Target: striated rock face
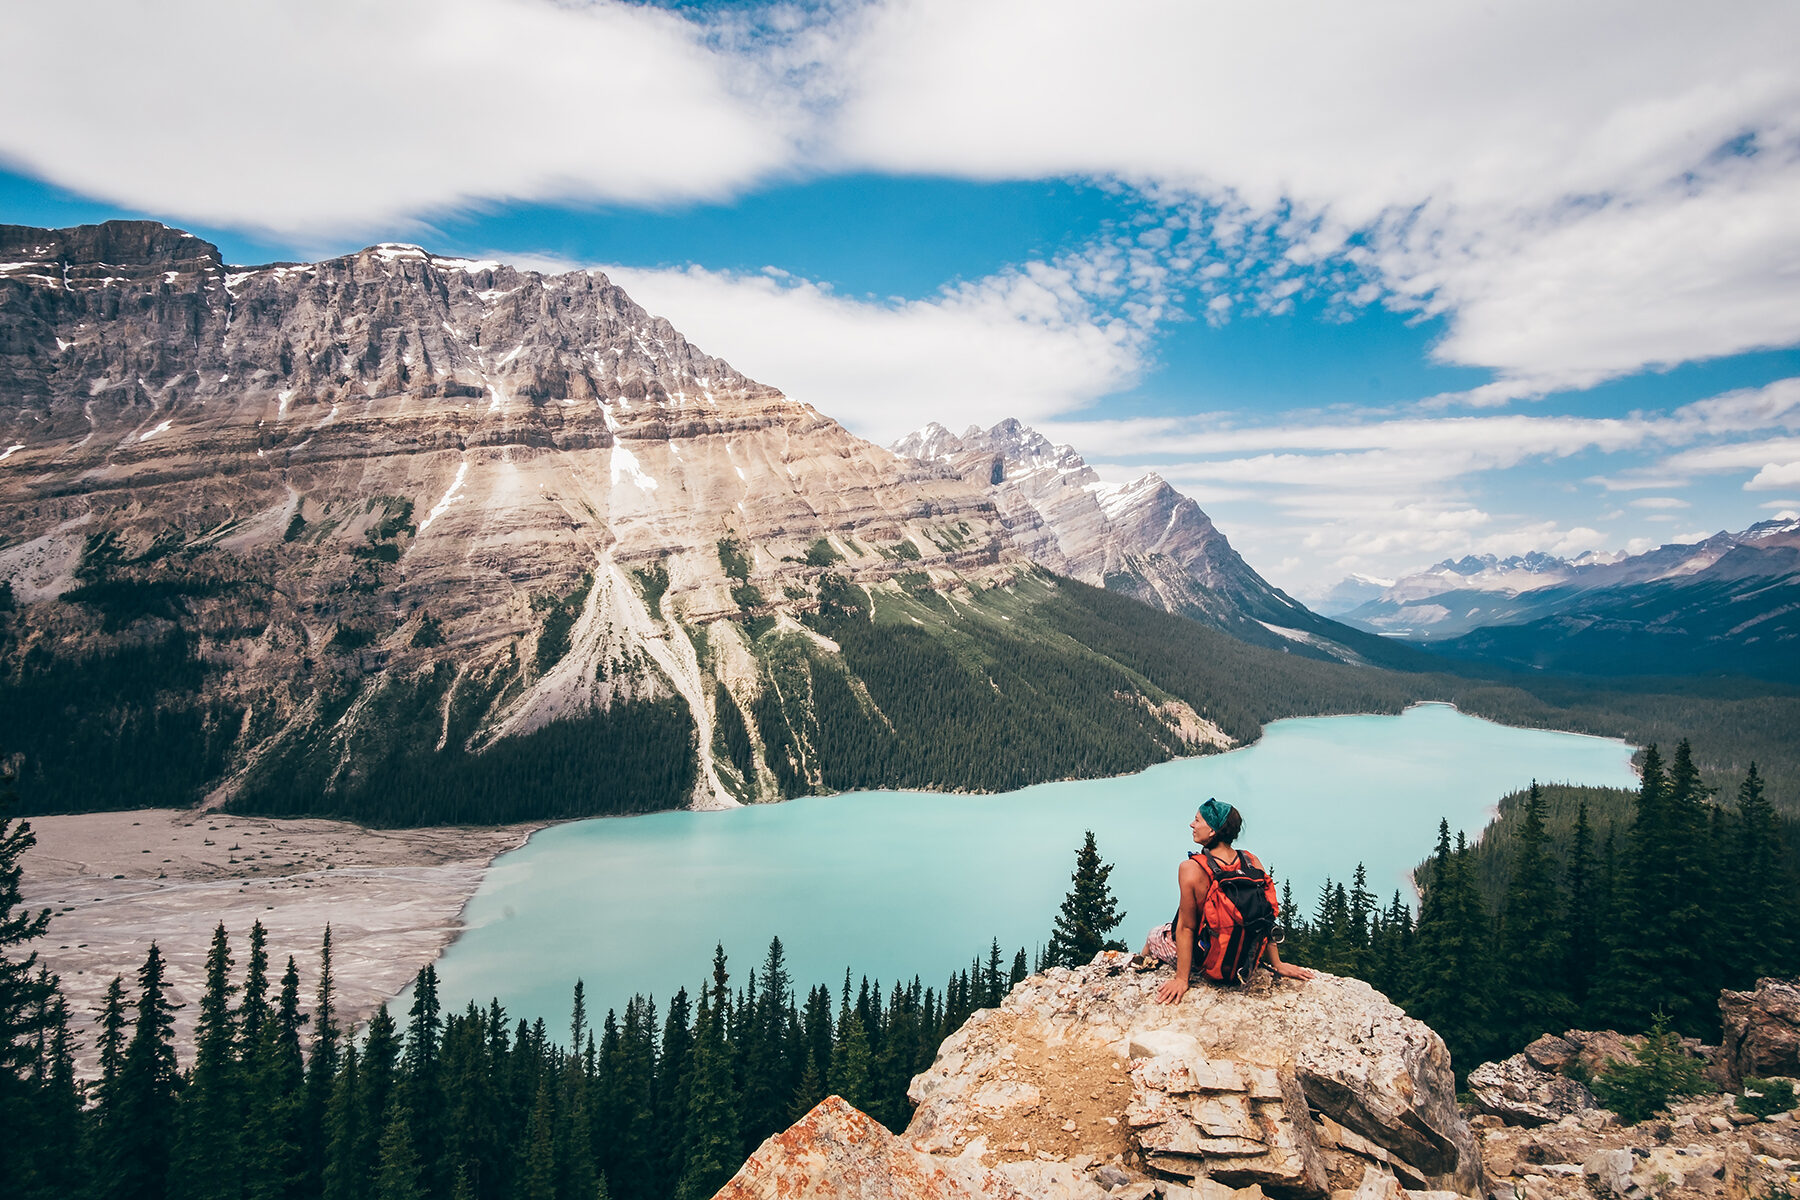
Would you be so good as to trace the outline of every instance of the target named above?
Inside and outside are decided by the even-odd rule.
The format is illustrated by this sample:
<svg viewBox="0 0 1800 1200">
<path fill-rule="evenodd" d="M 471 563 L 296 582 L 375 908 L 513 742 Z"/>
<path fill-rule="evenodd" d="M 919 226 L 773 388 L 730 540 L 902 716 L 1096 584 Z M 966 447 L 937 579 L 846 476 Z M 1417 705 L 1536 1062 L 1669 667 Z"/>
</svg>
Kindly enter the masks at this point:
<svg viewBox="0 0 1800 1200">
<path fill-rule="evenodd" d="M 1800 979 L 1759 979 L 1754 992 L 1723 991 L 1719 1000 L 1723 1024 L 1723 1059 L 1734 1085 L 1746 1077 L 1800 1076 Z"/>
<path fill-rule="evenodd" d="M 1353 662 L 1381 651 L 1359 632 L 1317 616 L 1270 584 L 1248 566 L 1199 506 L 1153 473 L 1123 485 L 1105 483 L 1071 446 L 1051 444 L 1043 435 L 1011 418 L 985 430 L 972 426 L 959 437 L 935 421 L 893 445 L 895 453 L 927 463 L 939 463 L 971 483 L 985 485 L 1012 540 L 1035 562 L 1093 585 L 1121 591 L 1163 609 L 1199 619 L 1249 641 Z"/>
<path fill-rule="evenodd" d="M 0 657 L 27 713 L 78 703 L 56 691 L 82 661 L 130 696 L 83 712 L 97 742 L 122 729 L 139 741 L 107 744 L 123 759 L 168 755 L 122 803 L 184 803 L 197 785 L 219 798 L 263 794 L 270 812 L 302 795 L 382 787 L 388 765 L 482 753 L 509 740 L 612 714 L 573 741 L 616 770 L 543 783 L 550 794 L 616 786 L 633 791 L 603 809 L 727 804 L 825 787 L 818 706 L 856 708 L 871 737 L 893 727 L 829 640 L 795 621 L 832 603 L 880 609 L 912 628 L 947 628 L 969 611 L 949 604 L 1034 579 L 1052 590 L 982 483 L 890 453 L 699 350 L 595 271 L 546 275 L 389 244 L 319 263 L 230 268 L 207 242 L 151 222 L 116 222 L 62 231 L 0 225 Z M 1186 705 L 1119 673 L 1110 695 L 1157 743 L 1144 761 L 1227 739 Z M 422 788 L 413 821 L 482 819 L 458 808 L 476 784 Z M 67 764 L 26 763 L 32 795 L 85 794 Z M 1017 629 L 1012 611 L 984 615 L 989 630 Z"/>
</svg>

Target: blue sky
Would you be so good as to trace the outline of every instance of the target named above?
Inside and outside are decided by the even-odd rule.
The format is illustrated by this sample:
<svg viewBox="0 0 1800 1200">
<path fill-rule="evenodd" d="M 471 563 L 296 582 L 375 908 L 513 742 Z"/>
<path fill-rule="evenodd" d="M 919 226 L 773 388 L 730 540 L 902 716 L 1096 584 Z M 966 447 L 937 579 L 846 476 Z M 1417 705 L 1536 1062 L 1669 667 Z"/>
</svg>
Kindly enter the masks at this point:
<svg viewBox="0 0 1800 1200">
<path fill-rule="evenodd" d="M 548 269 L 597 265 L 707 349 L 883 443 L 932 419 L 955 428 L 1017 416 L 1074 445 L 1112 480 L 1154 469 L 1198 499 L 1256 568 L 1305 596 L 1353 571 L 1387 577 L 1460 553 L 1646 548 L 1800 509 L 1800 217 L 1800 11 L 1787 4 L 1550 4 L 1420 6 L 1376 0 L 1351 10 L 1144 0 L 847 0 L 826 4 L 553 4 L 543 0 L 403 0 L 290 14 L 204 0 L 162 6 L 74 0 L 26 6 L 20 43 L 58 44 L 80 27 L 96 60 L 187 61 L 217 68 L 164 73 L 125 104 L 108 89 L 68 88 L 54 56 L 35 56 L 0 105 L 0 221 L 52 225 L 144 214 L 203 234 L 235 261 L 316 258 L 391 239 Z"/>
</svg>

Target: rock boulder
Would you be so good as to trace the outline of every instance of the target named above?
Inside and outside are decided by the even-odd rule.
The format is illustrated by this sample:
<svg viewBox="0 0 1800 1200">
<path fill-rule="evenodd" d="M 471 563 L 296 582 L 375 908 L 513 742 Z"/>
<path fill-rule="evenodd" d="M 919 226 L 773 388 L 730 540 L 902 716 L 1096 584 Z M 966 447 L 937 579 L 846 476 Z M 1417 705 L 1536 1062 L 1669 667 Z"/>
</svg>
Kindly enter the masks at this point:
<svg viewBox="0 0 1800 1200">
<path fill-rule="evenodd" d="M 1746 1077 L 1789 1076 L 1800 1075 L 1800 979 L 1761 978 L 1753 992 L 1723 991 L 1719 1001 L 1723 1025 L 1722 1061 L 1734 1086 Z"/>
<path fill-rule="evenodd" d="M 878 1123 L 834 1095 L 821 1102 L 789 1129 L 767 1139 L 715 1196 L 715 1200 L 959 1200 L 1026 1200 L 1005 1177 L 971 1159 L 934 1156 L 912 1149 Z"/>
<path fill-rule="evenodd" d="M 1514 1125 L 1534 1125 L 1551 1124 L 1597 1106 L 1594 1096 L 1586 1086 L 1574 1079 L 1537 1065 L 1529 1047 L 1527 1051 L 1499 1062 L 1483 1063 L 1468 1075 L 1468 1089 L 1478 1109 Z M 1575 1058 L 1572 1046 L 1566 1062 Z M 1540 1057 L 1555 1057 L 1554 1048 L 1549 1053 Z M 1563 1039 L 1553 1039 L 1569 1046 Z"/>
<path fill-rule="evenodd" d="M 1153 995 L 1168 973 L 1131 971 L 1123 954 L 1103 954 L 1084 969 L 1053 969 L 1022 982 L 998 1009 L 980 1011 L 944 1043 L 932 1068 L 916 1078 L 909 1093 L 918 1106 L 905 1138 L 919 1149 L 938 1155 L 975 1154 L 989 1164 L 1040 1156 L 1122 1160 L 1172 1183 L 1261 1190 L 1271 1197 L 1323 1197 L 1336 1189 L 1362 1189 L 1371 1167 L 1401 1187 L 1474 1193 L 1481 1170 L 1472 1134 L 1457 1111 L 1449 1056 L 1438 1036 L 1359 981 L 1322 975 L 1302 984 L 1263 976 L 1246 989 L 1196 987 L 1176 1006 L 1157 1005 Z"/>
</svg>

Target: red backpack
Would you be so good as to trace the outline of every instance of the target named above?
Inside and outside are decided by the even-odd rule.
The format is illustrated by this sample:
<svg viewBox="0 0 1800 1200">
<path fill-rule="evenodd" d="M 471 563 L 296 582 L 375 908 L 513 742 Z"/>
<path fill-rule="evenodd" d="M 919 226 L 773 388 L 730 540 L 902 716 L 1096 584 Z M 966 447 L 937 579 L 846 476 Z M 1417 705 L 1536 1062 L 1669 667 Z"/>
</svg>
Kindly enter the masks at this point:
<svg viewBox="0 0 1800 1200">
<path fill-rule="evenodd" d="M 1227 868 L 1205 850 L 1189 854 L 1207 874 L 1213 886 L 1206 891 L 1196 933 L 1195 963 L 1207 977 L 1219 982 L 1240 984 L 1247 982 L 1274 934 L 1279 908 L 1274 881 L 1253 856 L 1240 851 L 1236 864 Z"/>
</svg>

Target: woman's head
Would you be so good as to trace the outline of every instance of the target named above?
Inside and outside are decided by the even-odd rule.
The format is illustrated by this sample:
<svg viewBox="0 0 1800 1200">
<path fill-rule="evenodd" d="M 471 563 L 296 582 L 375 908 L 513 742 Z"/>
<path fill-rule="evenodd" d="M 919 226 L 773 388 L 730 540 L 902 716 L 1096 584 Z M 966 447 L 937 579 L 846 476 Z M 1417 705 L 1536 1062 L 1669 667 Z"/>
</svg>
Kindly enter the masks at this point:
<svg viewBox="0 0 1800 1200">
<path fill-rule="evenodd" d="M 1222 844 L 1233 845 L 1242 828 L 1242 816 L 1234 806 L 1214 798 L 1210 798 L 1201 804 L 1191 825 L 1194 840 L 1208 850 Z"/>
</svg>

